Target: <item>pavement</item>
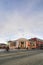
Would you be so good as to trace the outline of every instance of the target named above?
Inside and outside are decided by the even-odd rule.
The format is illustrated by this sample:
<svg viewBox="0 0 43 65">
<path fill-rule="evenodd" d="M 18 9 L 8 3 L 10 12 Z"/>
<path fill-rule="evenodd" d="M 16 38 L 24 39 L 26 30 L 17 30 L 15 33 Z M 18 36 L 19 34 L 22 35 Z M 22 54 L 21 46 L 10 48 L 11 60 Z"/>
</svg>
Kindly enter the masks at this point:
<svg viewBox="0 0 43 65">
<path fill-rule="evenodd" d="M 15 52 L 11 53 L 13 52 L 3 53 L 7 55 L 5 55 L 1 54 L 3 55 L 2 57 L 0 53 L 0 65 L 10 65 L 8 64 L 13 65 L 43 65 L 43 50 L 27 50 L 29 51 L 24 50 L 20 50 L 20 51 L 13 53 Z"/>
<path fill-rule="evenodd" d="M 9 56 L 13 54 L 17 54 L 21 52 L 23 53 L 26 52 L 30 52 L 28 53 L 32 52 L 30 53 L 38 52 L 42 52 L 42 50 L 32 50 L 20 49 L 9 50 L 8 52 L 4 49 L 5 50 L 1 49 L 0 56 L 0 57 Z"/>
<path fill-rule="evenodd" d="M 26 57 L 14 60 L 15 59 L 9 60 L 11 61 L 6 62 L 3 64 L 1 65 L 10 65 L 8 64 L 13 65 L 43 65 L 43 53 L 35 55 L 34 56 Z"/>
</svg>

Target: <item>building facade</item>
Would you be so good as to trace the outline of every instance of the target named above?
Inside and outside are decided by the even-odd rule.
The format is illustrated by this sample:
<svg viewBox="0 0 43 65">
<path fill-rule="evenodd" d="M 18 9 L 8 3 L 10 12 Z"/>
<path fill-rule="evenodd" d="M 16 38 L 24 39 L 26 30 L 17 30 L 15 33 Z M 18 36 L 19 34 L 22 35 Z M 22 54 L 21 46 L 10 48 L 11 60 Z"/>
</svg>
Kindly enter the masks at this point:
<svg viewBox="0 0 43 65">
<path fill-rule="evenodd" d="M 14 41 L 8 41 L 9 47 L 11 49 L 19 48 L 20 49 L 26 49 L 26 48 L 30 49 L 30 43 L 27 39 L 23 38 L 19 38 L 21 39 L 18 39 Z"/>
</svg>

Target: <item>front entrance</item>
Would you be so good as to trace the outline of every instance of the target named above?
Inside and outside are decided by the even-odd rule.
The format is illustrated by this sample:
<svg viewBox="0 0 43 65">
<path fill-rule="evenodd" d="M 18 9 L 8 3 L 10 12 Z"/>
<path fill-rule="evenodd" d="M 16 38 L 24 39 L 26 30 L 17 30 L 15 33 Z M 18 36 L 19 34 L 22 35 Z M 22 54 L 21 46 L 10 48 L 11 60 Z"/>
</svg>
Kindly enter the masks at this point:
<svg viewBox="0 0 43 65">
<path fill-rule="evenodd" d="M 21 49 L 25 49 L 26 47 L 26 41 L 19 41 L 19 43 L 18 47 Z"/>
<path fill-rule="evenodd" d="M 21 48 L 24 48 L 24 42 L 21 42 Z"/>
</svg>

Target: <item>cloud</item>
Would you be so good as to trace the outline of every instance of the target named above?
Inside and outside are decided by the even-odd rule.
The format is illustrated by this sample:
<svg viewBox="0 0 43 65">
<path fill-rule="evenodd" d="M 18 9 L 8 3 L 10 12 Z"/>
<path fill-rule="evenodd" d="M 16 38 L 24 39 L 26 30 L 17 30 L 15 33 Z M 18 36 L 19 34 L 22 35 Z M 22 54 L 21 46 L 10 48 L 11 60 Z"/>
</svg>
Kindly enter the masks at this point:
<svg viewBox="0 0 43 65">
<path fill-rule="evenodd" d="M 25 5 L 19 7 L 18 5 L 18 9 L 13 9 L 12 10 L 10 9 L 8 12 L 7 11 L 0 11 L 0 22 L 2 23 L 0 24 L 0 37 L 3 40 L 4 39 L 4 40 L 9 40 L 9 39 L 16 39 L 21 37 L 30 38 L 30 37 L 41 37 L 42 38 L 43 35 L 43 31 L 42 28 L 43 28 L 43 11 L 42 10 L 39 11 L 38 10 L 35 10 L 35 7 L 37 6 L 38 3 L 40 3 L 40 1 L 38 0 L 38 1 L 37 0 L 35 1 L 33 0 L 31 3 L 30 1 L 26 3 L 25 1 Z M 22 7 L 20 8 L 20 7 Z M 22 5 L 22 4 L 21 4 Z M 17 7 L 17 6 L 16 6 Z M 21 9 L 21 10 L 20 10 Z"/>
</svg>

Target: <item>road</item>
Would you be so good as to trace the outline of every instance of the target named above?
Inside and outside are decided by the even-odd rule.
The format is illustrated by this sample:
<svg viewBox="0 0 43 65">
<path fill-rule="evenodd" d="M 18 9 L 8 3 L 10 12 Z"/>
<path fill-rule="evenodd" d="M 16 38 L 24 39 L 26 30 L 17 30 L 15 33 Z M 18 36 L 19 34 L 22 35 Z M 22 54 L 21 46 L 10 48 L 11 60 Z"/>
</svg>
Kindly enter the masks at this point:
<svg viewBox="0 0 43 65">
<path fill-rule="evenodd" d="M 12 52 L 14 53 L 10 52 L 6 53 L 0 55 L 0 65 L 10 65 L 8 64 L 13 65 L 43 65 L 43 50 L 32 50 L 28 51 L 24 50 L 26 51 L 20 50 L 22 51 L 14 52 L 16 53 Z M 5 55 L 4 56 L 4 54 L 5 54 Z"/>
</svg>

